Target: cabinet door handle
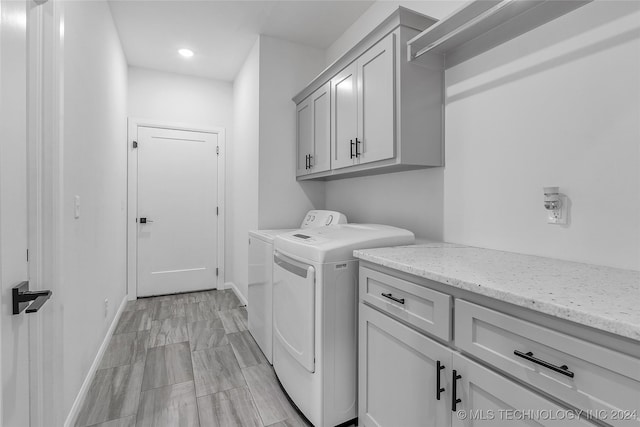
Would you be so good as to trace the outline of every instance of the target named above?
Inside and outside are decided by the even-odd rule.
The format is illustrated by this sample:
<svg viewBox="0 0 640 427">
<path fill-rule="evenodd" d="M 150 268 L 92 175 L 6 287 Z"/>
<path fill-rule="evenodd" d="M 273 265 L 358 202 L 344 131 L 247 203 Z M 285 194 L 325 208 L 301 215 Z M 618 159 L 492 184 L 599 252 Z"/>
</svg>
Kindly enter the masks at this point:
<svg viewBox="0 0 640 427">
<path fill-rule="evenodd" d="M 441 378 L 440 371 L 444 369 L 445 368 L 444 364 L 443 366 L 439 360 L 438 359 L 436 366 L 436 400 L 440 400 L 441 396 L 441 393 L 445 391 L 445 387 L 441 387 Z"/>
<path fill-rule="evenodd" d="M 568 369 L 568 365 L 557 366 L 543 360 L 534 357 L 532 352 L 524 353 L 515 349 L 514 354 L 517 356 L 525 359 L 539 365 L 572 378 L 574 377 L 574 373 Z"/>
<path fill-rule="evenodd" d="M 313 168 L 312 167 L 312 159 L 313 157 L 310 153 L 308 156 L 308 161 L 309 169 Z"/>
<path fill-rule="evenodd" d="M 363 141 L 359 141 L 357 137 L 356 139 L 355 148 L 355 157 L 358 158 L 362 153 L 358 151 L 358 144 L 361 144 L 362 142 Z"/>
<path fill-rule="evenodd" d="M 457 371 L 453 369 L 452 374 L 452 406 L 451 408 L 453 412 L 456 412 L 458 403 L 461 403 L 461 399 L 457 398 L 457 379 L 461 379 L 461 375 L 458 375 Z"/>
<path fill-rule="evenodd" d="M 403 298 L 398 298 L 394 297 L 391 293 L 381 293 L 382 296 L 389 299 L 394 301 L 400 304 L 405 304 L 405 299 Z"/>
<path fill-rule="evenodd" d="M 350 157 L 352 160 L 355 156 L 354 155 L 354 148 L 355 144 L 354 144 L 353 140 L 350 140 Z"/>
</svg>

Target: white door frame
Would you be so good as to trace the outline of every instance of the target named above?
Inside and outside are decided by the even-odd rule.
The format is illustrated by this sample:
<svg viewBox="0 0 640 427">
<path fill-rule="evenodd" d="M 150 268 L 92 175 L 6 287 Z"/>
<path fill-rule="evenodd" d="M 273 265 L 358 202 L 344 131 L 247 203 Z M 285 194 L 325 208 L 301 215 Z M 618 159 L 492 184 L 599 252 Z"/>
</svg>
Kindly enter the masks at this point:
<svg viewBox="0 0 640 427">
<path fill-rule="evenodd" d="M 30 426 L 62 425 L 65 419 L 63 400 L 64 383 L 62 337 L 63 332 L 63 284 L 61 278 L 63 246 L 63 138 L 64 48 L 64 6 L 60 1 L 33 0 L 29 4 L 28 101 L 27 163 L 29 278 L 31 289 L 49 289 L 53 291 L 52 297 L 41 312 L 31 318 L 29 326 L 30 378 Z"/>
<path fill-rule="evenodd" d="M 137 202 L 138 196 L 137 192 L 138 186 L 138 150 L 132 146 L 136 140 L 138 127 L 147 127 L 207 133 L 217 134 L 218 138 L 218 145 L 219 149 L 217 175 L 217 204 L 219 211 L 217 218 L 217 257 L 216 264 L 218 271 L 216 278 L 216 289 L 223 289 L 225 281 L 224 257 L 225 241 L 225 158 L 226 148 L 225 128 L 217 128 L 156 120 L 129 117 L 128 122 L 127 157 L 128 166 L 127 189 L 127 277 L 128 300 L 135 300 L 138 294 L 137 287 Z"/>
</svg>

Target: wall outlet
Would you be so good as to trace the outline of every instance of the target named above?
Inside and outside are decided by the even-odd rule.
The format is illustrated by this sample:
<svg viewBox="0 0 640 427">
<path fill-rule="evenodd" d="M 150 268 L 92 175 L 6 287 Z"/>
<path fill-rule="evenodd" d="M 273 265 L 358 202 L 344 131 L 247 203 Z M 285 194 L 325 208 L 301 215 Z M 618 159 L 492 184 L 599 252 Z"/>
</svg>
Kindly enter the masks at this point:
<svg viewBox="0 0 640 427">
<path fill-rule="evenodd" d="M 547 212 L 548 216 L 547 221 L 550 224 L 565 225 L 567 224 L 568 210 L 568 204 L 569 202 L 567 196 L 561 194 L 559 197 L 560 201 L 560 208 L 553 210 L 548 210 Z"/>
<path fill-rule="evenodd" d="M 109 307 L 109 303 L 108 299 L 105 299 L 104 302 L 104 314 L 105 318 L 108 317 Z"/>
</svg>

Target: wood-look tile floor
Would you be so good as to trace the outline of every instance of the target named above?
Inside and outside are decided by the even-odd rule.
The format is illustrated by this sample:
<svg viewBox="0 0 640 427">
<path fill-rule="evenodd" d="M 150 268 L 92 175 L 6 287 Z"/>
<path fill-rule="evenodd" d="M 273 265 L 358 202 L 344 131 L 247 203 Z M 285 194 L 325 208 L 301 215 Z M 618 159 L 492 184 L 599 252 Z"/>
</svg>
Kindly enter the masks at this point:
<svg viewBox="0 0 640 427">
<path fill-rule="evenodd" d="M 75 426 L 126 427 L 142 426 L 165 427 L 226 427 L 245 426 L 304 427 L 309 426 L 293 408 L 280 388 L 272 368 L 247 330 L 247 313 L 231 290 L 222 290 L 140 299 L 127 304 L 99 366 Z"/>
</svg>

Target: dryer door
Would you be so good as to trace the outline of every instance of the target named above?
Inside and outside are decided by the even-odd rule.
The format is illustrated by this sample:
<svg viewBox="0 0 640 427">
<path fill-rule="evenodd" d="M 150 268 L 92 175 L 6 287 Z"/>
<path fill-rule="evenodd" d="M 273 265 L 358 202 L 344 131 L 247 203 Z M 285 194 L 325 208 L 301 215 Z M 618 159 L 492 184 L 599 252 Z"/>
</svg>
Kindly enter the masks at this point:
<svg viewBox="0 0 640 427">
<path fill-rule="evenodd" d="M 275 251 L 274 257 L 273 284 L 273 319 L 274 335 L 286 349 L 304 368 L 313 373 L 315 368 L 315 267 L 299 262 Z"/>
</svg>

